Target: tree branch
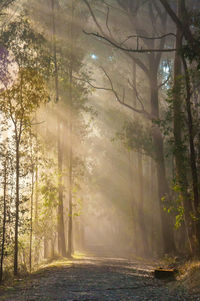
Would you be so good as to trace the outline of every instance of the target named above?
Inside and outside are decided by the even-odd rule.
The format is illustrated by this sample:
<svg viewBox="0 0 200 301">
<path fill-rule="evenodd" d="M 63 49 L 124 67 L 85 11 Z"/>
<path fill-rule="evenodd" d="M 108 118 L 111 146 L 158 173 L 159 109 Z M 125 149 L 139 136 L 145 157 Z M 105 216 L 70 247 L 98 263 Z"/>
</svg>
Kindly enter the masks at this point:
<svg viewBox="0 0 200 301">
<path fill-rule="evenodd" d="M 84 29 L 83 32 L 87 35 L 91 35 L 106 41 L 116 48 L 122 50 L 126 52 L 139 53 L 144 53 L 161 52 L 173 52 L 177 50 L 175 48 L 167 49 L 136 49 L 128 48 L 121 46 L 118 43 L 114 42 L 108 38 L 103 35 L 98 34 L 100 33 L 96 33 L 90 32 L 92 33 L 86 32 Z"/>
<path fill-rule="evenodd" d="M 73 76 L 74 78 L 78 80 L 83 81 L 88 84 L 93 88 L 98 90 L 102 90 L 107 91 L 113 93 L 114 96 L 118 103 L 119 103 L 123 106 L 133 111 L 134 112 L 141 114 L 143 114 L 147 119 L 151 120 L 153 119 L 152 115 L 147 112 L 146 110 L 142 109 L 141 110 L 137 109 L 130 105 L 124 102 L 124 100 L 125 94 L 123 90 L 123 96 L 122 101 L 118 94 L 114 88 L 112 81 L 110 77 L 106 71 L 105 71 L 103 67 L 100 68 L 103 70 L 103 71 L 109 82 L 110 86 L 111 87 L 103 87 L 97 86 L 93 84 L 88 80 L 80 78 L 75 77 Z"/>
<path fill-rule="evenodd" d="M 178 17 L 177 16 L 173 9 L 171 7 L 169 3 L 165 0 L 160 0 L 160 1 L 162 5 L 165 9 L 171 18 L 174 22 L 179 28 L 182 31 L 184 27 L 182 23 Z"/>
<path fill-rule="evenodd" d="M 200 53 L 200 50 L 199 41 L 196 40 L 193 35 L 190 29 L 188 24 L 186 24 L 182 23 L 180 19 L 178 17 L 174 11 L 171 7 L 169 3 L 165 0 L 160 0 L 160 2 L 176 25 L 181 31 L 183 35 L 189 44 L 193 47 L 194 47 L 197 53 Z"/>
<path fill-rule="evenodd" d="M 95 15 L 88 1 L 87 0 L 83 0 L 84 4 L 85 3 L 89 10 L 94 22 L 102 35 L 104 35 L 104 33 L 102 29 L 102 28 L 97 20 Z"/>
<path fill-rule="evenodd" d="M 109 21 L 109 17 L 110 11 L 109 6 L 107 6 L 107 10 L 106 21 L 106 26 L 111 38 L 113 38 L 111 31 L 109 27 L 109 23 L 108 25 Z"/>
<path fill-rule="evenodd" d="M 171 76 L 171 74 L 169 74 L 167 78 L 164 82 L 159 85 L 158 84 L 158 89 L 159 89 L 166 84 L 169 80 Z"/>
<path fill-rule="evenodd" d="M 137 89 L 133 83 L 132 84 L 128 78 L 128 82 L 131 88 L 134 90 L 135 94 L 135 95 L 141 106 L 143 110 L 145 110 L 144 107 L 142 97 L 140 97 L 140 96 Z"/>
<path fill-rule="evenodd" d="M 162 34 L 164 35 L 154 37 L 150 37 L 142 35 L 132 35 L 128 37 L 128 39 L 133 38 L 138 38 L 150 40 L 158 40 L 163 39 L 169 36 L 177 37 L 176 36 L 176 34 L 172 33 L 168 33 L 166 34 Z"/>
</svg>

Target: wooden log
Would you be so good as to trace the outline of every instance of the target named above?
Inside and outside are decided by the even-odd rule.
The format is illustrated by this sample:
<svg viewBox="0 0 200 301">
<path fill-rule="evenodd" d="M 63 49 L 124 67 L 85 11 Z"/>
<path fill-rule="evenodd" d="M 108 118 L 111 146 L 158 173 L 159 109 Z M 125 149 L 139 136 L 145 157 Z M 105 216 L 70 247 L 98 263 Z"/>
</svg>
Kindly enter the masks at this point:
<svg viewBox="0 0 200 301">
<path fill-rule="evenodd" d="M 176 269 L 171 269 L 157 268 L 159 269 L 155 269 L 154 272 L 154 277 L 158 279 L 174 279 L 175 277 L 175 273 L 176 275 L 177 271 Z"/>
</svg>

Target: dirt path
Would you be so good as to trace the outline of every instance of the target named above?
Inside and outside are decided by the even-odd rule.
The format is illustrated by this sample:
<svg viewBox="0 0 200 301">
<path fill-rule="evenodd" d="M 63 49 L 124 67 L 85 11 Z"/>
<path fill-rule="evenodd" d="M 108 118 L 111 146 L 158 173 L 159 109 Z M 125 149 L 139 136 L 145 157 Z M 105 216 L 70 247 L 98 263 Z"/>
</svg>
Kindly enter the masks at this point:
<svg viewBox="0 0 200 301">
<path fill-rule="evenodd" d="M 103 259 L 89 259 L 74 261 L 69 264 L 66 263 L 51 267 L 45 268 L 27 278 L 25 282 L 19 282 L 16 286 L 5 291 L 0 291 L 0 300 L 19 301 L 37 300 L 78 301 L 116 301 L 121 300 L 126 301 L 130 300 L 145 301 L 170 301 L 174 300 L 187 301 L 200 301 L 200 296 L 191 296 L 180 289 L 172 292 L 166 284 L 162 281 L 154 279 L 151 272 L 151 267 L 138 263 L 125 260 Z"/>
</svg>

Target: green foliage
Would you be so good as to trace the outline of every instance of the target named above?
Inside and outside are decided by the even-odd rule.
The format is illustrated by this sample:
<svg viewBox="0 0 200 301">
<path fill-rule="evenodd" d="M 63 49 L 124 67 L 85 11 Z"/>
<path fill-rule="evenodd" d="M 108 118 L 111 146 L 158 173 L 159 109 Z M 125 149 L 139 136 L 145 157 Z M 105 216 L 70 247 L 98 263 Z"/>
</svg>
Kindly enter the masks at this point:
<svg viewBox="0 0 200 301">
<path fill-rule="evenodd" d="M 188 141 L 189 143 L 188 136 L 188 124 L 186 111 L 185 100 L 185 77 L 181 76 L 176 79 L 176 86 L 174 86 L 167 91 L 167 98 L 165 99 L 166 105 L 164 110 L 162 113 L 162 119 L 153 121 L 160 129 L 163 135 L 165 143 L 165 153 L 166 157 L 171 157 L 176 154 L 181 154 L 182 158 L 184 158 L 184 163 L 187 168 L 188 166 Z M 174 107 L 175 103 L 174 99 L 175 95 L 179 95 L 180 103 L 179 102 L 180 111 L 178 121 L 177 121 L 182 133 L 181 140 L 175 144 L 174 131 Z"/>
<path fill-rule="evenodd" d="M 178 213 L 176 216 L 175 227 L 177 229 L 178 229 L 184 221 L 184 210 L 183 206 L 179 206 L 177 207 Z"/>
<path fill-rule="evenodd" d="M 16 64 L 18 68 L 29 69 L 30 67 L 36 71 L 42 76 L 47 79 L 51 72 L 51 63 L 52 59 L 47 47 L 47 43 L 43 35 L 34 31 L 29 20 L 27 18 L 19 16 L 16 20 L 8 24 L 6 28 L 3 32 L 1 36 L 1 40 L 3 45 L 9 52 L 12 61 Z"/>
<path fill-rule="evenodd" d="M 192 45 L 188 43 L 184 44 L 182 47 L 181 52 L 185 57 L 187 59 L 191 62 L 189 63 L 194 63 L 197 70 L 200 71 L 200 60 L 199 47 L 198 49 L 200 42 L 200 13 L 198 9 L 192 9 L 194 10 L 190 12 L 189 19 L 188 21 L 192 29 L 192 33 L 194 38 L 195 43 Z"/>
<path fill-rule="evenodd" d="M 41 104 L 46 102 L 48 95 L 45 89 L 45 84 L 41 77 L 36 70 L 31 68 L 27 69 L 21 69 L 19 72 L 14 84 L 8 89 L 7 89 L 0 94 L 0 110 L 15 124 L 19 124 L 23 123 L 23 128 L 31 127 L 31 119 L 32 115 Z"/>
<path fill-rule="evenodd" d="M 180 185 L 176 183 L 176 181 L 174 178 L 173 184 L 171 188 L 172 192 L 170 195 L 171 196 L 163 196 L 161 200 L 162 200 L 163 204 L 164 211 L 165 211 L 170 214 L 172 214 L 175 218 L 174 225 L 176 229 L 180 228 L 180 227 L 184 221 L 184 208 L 182 204 L 182 195 L 181 193 L 182 189 Z"/>
<path fill-rule="evenodd" d="M 146 124 L 141 124 L 141 121 L 139 122 L 136 120 L 132 121 L 126 121 L 121 132 L 117 133 L 117 138 L 121 140 L 123 142 L 124 146 L 130 149 L 140 152 L 145 152 L 143 153 L 154 158 L 154 149 L 152 137 L 152 131 L 151 126 L 145 125 Z"/>
<path fill-rule="evenodd" d="M 58 175 L 55 174 L 55 172 L 51 172 L 49 170 L 47 174 L 46 172 L 41 174 L 41 181 L 40 190 L 42 201 L 43 207 L 44 205 L 43 210 L 44 214 L 48 214 L 49 210 L 52 210 L 52 208 L 56 208 L 57 207 L 58 193 Z"/>
<path fill-rule="evenodd" d="M 0 108 L 5 135 L 9 137 L 6 143 L 7 150 L 10 154 L 9 172 L 12 172 L 13 177 L 7 177 L 7 193 L 6 198 L 9 221 L 6 222 L 6 237 L 9 236 L 13 243 L 14 240 L 15 227 L 14 224 L 19 219 L 18 223 L 19 243 L 19 255 L 23 258 L 27 255 L 25 251 L 29 237 L 30 223 L 29 202 L 31 197 L 30 192 L 32 188 L 31 178 L 34 168 L 34 158 L 33 151 L 36 140 L 32 130 L 32 124 L 35 113 L 41 105 L 48 101 L 48 93 L 46 87 L 46 81 L 49 71 L 46 67 L 48 65 L 45 59 L 46 52 L 44 50 L 44 39 L 36 34 L 32 29 L 29 20 L 19 17 L 17 21 L 12 22 L 7 25 L 6 29 L 2 34 L 2 44 L 8 49 L 9 63 L 15 69 L 12 73 L 8 67 L 7 73 L 8 82 L 4 84 L 4 89 L 1 90 L 0 97 Z M 5 250 L 7 253 L 7 247 L 9 242 L 6 238 Z M 19 177 L 19 185 L 16 184 L 18 175 Z M 19 208 L 19 216 L 16 213 Z M 9 246 L 14 246 L 11 242 Z"/>
</svg>

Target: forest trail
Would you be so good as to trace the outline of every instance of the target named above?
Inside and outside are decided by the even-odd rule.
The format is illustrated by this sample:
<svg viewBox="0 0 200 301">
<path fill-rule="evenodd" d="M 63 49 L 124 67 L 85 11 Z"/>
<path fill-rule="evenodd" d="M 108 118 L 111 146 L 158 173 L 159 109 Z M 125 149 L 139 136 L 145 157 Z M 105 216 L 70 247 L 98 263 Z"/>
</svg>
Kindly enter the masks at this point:
<svg viewBox="0 0 200 301">
<path fill-rule="evenodd" d="M 126 301 L 130 300 L 145 301 L 170 301 L 174 300 L 187 301 L 192 300 L 196 301 L 200 300 L 200 296 L 192 296 L 180 289 L 173 292 L 167 283 L 153 278 L 152 273 L 153 267 L 148 265 L 122 259 L 90 258 L 86 259 L 76 260 L 61 262 L 57 264 L 46 267 L 33 274 L 26 279 L 15 286 L 5 291 L 0 291 L 0 301 L 15 301 L 41 300 L 74 301 L 105 301 L 103 300 L 116 301 L 121 300 Z"/>
</svg>

